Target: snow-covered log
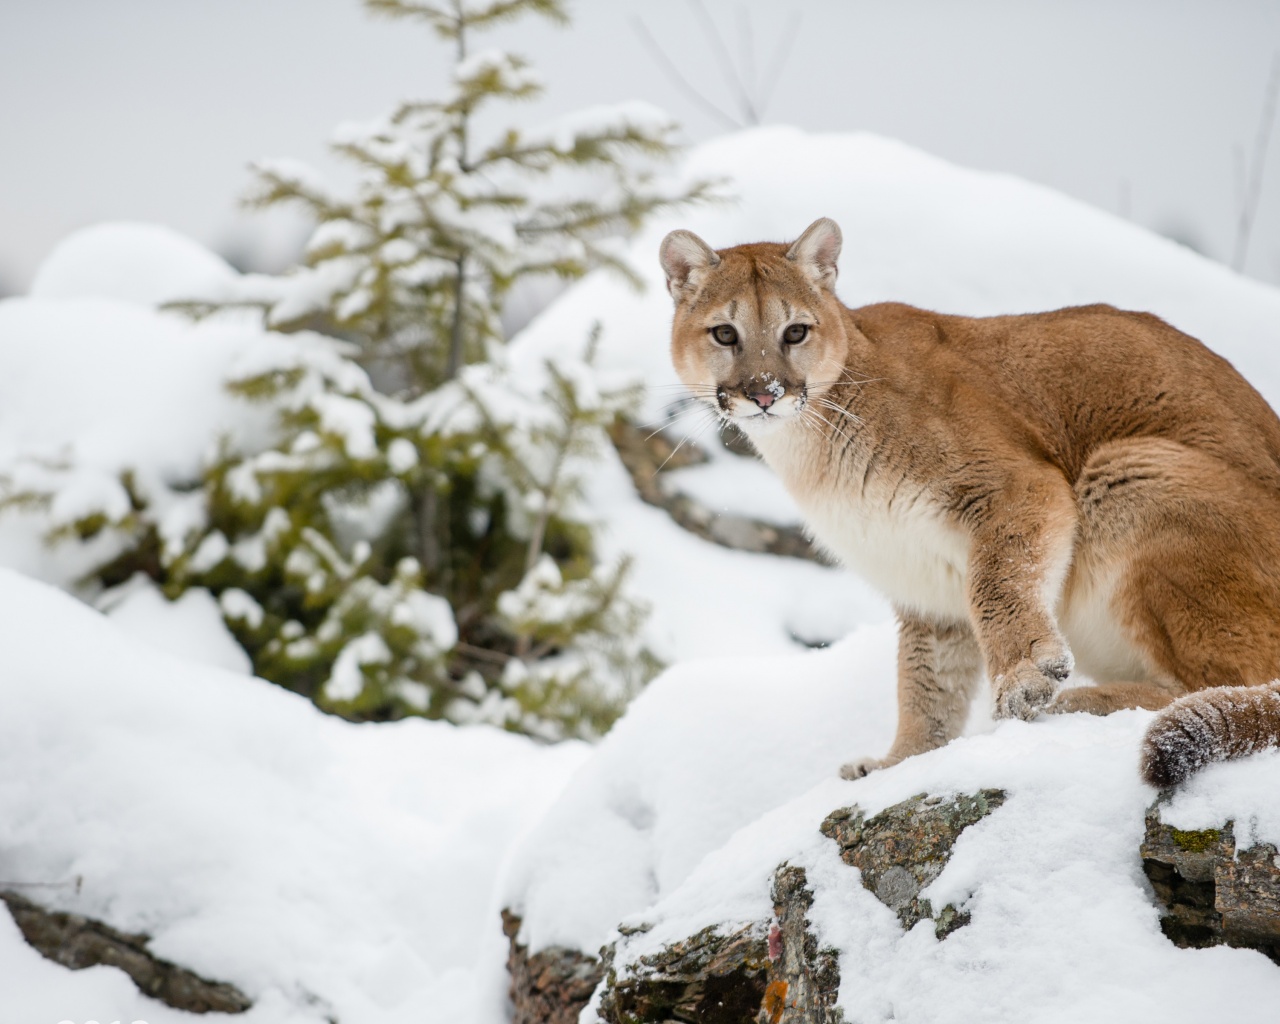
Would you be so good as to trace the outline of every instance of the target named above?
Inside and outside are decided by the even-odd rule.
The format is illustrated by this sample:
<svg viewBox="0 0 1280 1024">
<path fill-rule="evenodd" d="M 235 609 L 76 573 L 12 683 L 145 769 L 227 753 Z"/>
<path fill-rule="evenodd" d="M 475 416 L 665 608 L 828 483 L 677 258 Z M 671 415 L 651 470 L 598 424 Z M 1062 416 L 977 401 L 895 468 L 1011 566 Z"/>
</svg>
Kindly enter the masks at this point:
<svg viewBox="0 0 1280 1024">
<path fill-rule="evenodd" d="M 696 443 L 683 438 L 674 440 L 663 430 L 648 431 L 620 417 L 610 430 L 611 438 L 640 498 L 647 503 L 665 510 L 677 524 L 695 535 L 726 548 L 806 559 L 824 564 L 830 564 L 799 526 L 774 522 L 710 507 L 696 497 L 682 491 L 664 471 L 704 464 L 709 459 Z M 749 458 L 756 458 L 753 451 L 740 451 L 741 437 L 735 433 L 725 446 Z"/>
</svg>

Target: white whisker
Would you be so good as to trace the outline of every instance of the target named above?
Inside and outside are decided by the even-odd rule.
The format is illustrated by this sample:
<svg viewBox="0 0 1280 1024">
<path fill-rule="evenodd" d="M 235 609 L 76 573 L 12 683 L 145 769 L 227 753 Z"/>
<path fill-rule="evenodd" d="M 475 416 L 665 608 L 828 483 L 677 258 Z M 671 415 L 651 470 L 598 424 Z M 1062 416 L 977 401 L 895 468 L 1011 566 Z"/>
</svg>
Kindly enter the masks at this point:
<svg viewBox="0 0 1280 1024">
<path fill-rule="evenodd" d="M 828 420 L 814 409 L 805 410 L 816 417 L 832 431 L 844 438 L 847 442 L 851 442 L 852 440 L 847 433 Z"/>
</svg>

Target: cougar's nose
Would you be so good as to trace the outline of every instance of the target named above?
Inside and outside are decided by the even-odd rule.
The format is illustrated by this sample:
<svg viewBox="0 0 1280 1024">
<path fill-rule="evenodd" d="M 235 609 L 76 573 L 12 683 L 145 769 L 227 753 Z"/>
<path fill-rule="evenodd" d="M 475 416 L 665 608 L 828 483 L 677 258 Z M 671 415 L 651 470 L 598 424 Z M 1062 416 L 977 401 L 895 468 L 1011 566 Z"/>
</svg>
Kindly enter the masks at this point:
<svg viewBox="0 0 1280 1024">
<path fill-rule="evenodd" d="M 754 394 L 749 397 L 762 409 L 767 409 L 775 402 L 775 396 L 768 392 L 763 392 Z"/>
</svg>

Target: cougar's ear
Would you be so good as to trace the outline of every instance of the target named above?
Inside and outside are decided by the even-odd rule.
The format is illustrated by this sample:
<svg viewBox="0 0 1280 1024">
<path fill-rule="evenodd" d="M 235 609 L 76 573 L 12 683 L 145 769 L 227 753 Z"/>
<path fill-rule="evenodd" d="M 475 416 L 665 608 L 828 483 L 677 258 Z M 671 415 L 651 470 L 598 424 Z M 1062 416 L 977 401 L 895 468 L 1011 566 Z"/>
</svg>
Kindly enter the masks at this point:
<svg viewBox="0 0 1280 1024">
<path fill-rule="evenodd" d="M 718 265 L 721 258 L 700 238 L 688 230 L 677 230 L 669 233 L 663 240 L 660 247 L 660 260 L 666 275 L 667 288 L 673 299 L 678 303 L 691 285 L 696 286 L 698 277 L 702 272 Z"/>
<path fill-rule="evenodd" d="M 834 220 L 824 217 L 814 221 L 792 245 L 786 254 L 788 259 L 796 263 L 814 283 L 829 290 L 834 290 L 837 273 L 837 262 L 842 248 L 842 232 Z"/>
</svg>

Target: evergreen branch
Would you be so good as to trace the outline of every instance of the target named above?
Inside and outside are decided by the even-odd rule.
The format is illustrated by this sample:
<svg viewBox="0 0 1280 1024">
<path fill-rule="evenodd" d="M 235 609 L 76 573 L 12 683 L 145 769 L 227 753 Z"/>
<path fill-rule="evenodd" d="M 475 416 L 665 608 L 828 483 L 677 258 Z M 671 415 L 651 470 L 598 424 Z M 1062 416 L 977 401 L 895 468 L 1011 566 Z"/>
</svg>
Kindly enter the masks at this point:
<svg viewBox="0 0 1280 1024">
<path fill-rule="evenodd" d="M 668 159 L 672 153 L 672 145 L 666 136 L 674 133 L 674 125 L 666 127 L 660 135 L 642 128 L 624 124 L 612 129 L 576 133 L 570 146 L 563 146 L 557 141 L 525 141 L 517 132 L 511 132 L 499 142 L 489 147 L 473 161 L 472 168 L 478 168 L 508 163 L 543 174 L 561 163 L 584 167 L 595 165 L 619 167 L 623 153 L 638 153 Z"/>
<path fill-rule="evenodd" d="M 443 38 L 455 42 L 466 29 L 491 27 L 501 22 L 513 20 L 527 13 L 539 15 L 558 25 L 568 24 L 568 13 L 562 0 L 495 0 L 486 8 L 466 10 L 456 3 L 447 8 L 424 0 L 365 0 L 366 7 L 374 14 L 393 18 L 409 18 L 427 22 Z"/>
<path fill-rule="evenodd" d="M 257 181 L 244 196 L 242 201 L 248 208 L 261 208 L 288 202 L 298 202 L 307 207 L 319 221 L 344 215 L 342 204 L 336 202 L 316 184 L 305 181 L 298 166 L 292 175 L 277 162 L 257 161 L 250 165 L 251 172 L 257 176 Z"/>
<path fill-rule="evenodd" d="M 198 322 L 224 311 L 234 309 L 252 309 L 266 314 L 272 304 L 270 300 L 242 299 L 232 300 L 176 300 L 162 303 L 159 308 L 164 311 L 175 312 L 188 317 L 193 321 Z"/>
<path fill-rule="evenodd" d="M 568 25 L 569 19 L 565 3 L 561 0 L 494 0 L 485 8 L 467 10 L 462 16 L 463 22 L 467 28 L 488 28 L 502 22 L 514 20 L 528 13 L 538 15 L 557 25 Z"/>
</svg>

